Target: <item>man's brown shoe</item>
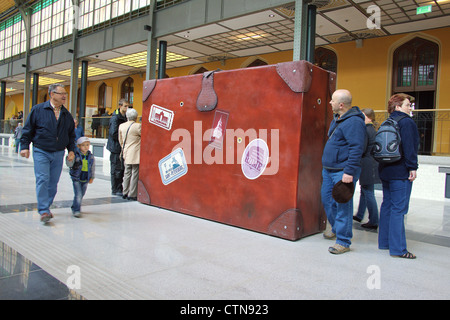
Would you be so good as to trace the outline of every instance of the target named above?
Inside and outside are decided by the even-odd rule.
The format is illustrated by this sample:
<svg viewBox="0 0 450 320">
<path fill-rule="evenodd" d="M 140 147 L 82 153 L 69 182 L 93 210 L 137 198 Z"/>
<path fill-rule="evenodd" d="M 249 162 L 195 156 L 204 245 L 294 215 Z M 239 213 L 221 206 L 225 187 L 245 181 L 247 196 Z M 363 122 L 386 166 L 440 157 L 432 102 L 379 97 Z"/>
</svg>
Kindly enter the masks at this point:
<svg viewBox="0 0 450 320">
<path fill-rule="evenodd" d="M 46 223 L 52 218 L 53 218 L 53 215 L 50 213 L 43 213 L 40 218 L 40 221 L 45 224 Z"/>
<path fill-rule="evenodd" d="M 335 234 L 331 231 L 325 231 L 323 234 L 323 236 L 325 239 L 332 240 L 336 239 L 336 234 Z"/>
<path fill-rule="evenodd" d="M 329 247 L 328 251 L 333 254 L 341 254 L 350 251 L 350 249 L 349 247 L 345 247 L 341 245 L 337 244 L 333 245 L 335 246 Z"/>
</svg>

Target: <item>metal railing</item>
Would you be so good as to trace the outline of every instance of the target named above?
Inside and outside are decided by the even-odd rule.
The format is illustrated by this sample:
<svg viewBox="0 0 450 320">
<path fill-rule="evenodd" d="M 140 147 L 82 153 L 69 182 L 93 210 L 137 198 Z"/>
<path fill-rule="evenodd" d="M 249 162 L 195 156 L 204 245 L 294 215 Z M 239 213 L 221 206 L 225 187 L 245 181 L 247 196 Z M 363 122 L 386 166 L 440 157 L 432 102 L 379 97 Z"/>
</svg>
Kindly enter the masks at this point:
<svg viewBox="0 0 450 320">
<path fill-rule="evenodd" d="M 450 156 L 450 109 L 422 109 L 413 111 L 413 119 L 417 125 L 419 132 L 420 138 L 419 155 L 426 155 Z M 81 119 L 81 125 L 85 136 L 92 138 L 107 139 L 109 131 L 109 122 L 110 116 L 105 117 L 86 117 Z M 13 135 L 20 119 L 9 119 L 7 120 L 0 120 L 0 133 Z M 379 126 L 389 115 L 386 111 L 379 111 L 375 110 L 376 120 L 376 126 Z"/>
</svg>

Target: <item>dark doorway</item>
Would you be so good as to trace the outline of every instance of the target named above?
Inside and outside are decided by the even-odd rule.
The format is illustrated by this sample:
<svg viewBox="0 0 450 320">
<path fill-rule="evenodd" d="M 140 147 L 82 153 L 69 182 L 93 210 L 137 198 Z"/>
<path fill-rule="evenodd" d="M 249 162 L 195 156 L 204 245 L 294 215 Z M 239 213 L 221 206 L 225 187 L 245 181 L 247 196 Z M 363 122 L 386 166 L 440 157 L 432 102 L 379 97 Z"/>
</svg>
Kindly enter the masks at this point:
<svg viewBox="0 0 450 320">
<path fill-rule="evenodd" d="M 434 109 L 435 103 L 435 91 L 420 91 L 418 92 L 404 92 L 407 94 L 414 97 L 416 99 L 413 103 L 414 110 L 419 110 L 414 115 L 414 119 L 416 123 L 418 128 L 420 141 L 419 150 L 419 154 L 424 155 L 431 155 L 433 146 L 434 123 L 435 113 L 432 111 L 421 111 L 424 110 L 429 110 Z"/>
</svg>

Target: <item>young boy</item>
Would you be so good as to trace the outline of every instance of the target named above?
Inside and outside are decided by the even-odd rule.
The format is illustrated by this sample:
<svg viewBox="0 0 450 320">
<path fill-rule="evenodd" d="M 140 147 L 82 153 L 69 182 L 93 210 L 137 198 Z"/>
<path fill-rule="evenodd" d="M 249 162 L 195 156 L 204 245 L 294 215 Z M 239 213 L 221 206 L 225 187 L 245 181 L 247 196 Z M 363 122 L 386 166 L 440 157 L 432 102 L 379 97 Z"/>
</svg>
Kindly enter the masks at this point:
<svg viewBox="0 0 450 320">
<path fill-rule="evenodd" d="M 89 138 L 82 136 L 77 141 L 78 150 L 75 153 L 75 157 L 73 161 L 68 161 L 66 158 L 66 164 L 70 169 L 70 173 L 73 184 L 74 194 L 74 198 L 72 208 L 73 216 L 78 218 L 81 217 L 81 201 L 87 190 L 87 185 L 93 182 L 95 175 L 95 158 L 89 150 L 90 144 Z"/>
</svg>

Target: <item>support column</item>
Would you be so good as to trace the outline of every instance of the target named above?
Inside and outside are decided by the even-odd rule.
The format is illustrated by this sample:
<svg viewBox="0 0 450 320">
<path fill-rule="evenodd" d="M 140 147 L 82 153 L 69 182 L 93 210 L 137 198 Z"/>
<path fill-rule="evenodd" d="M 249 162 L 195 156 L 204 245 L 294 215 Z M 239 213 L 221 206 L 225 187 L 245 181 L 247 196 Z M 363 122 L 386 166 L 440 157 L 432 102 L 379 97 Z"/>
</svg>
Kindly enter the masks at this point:
<svg viewBox="0 0 450 320">
<path fill-rule="evenodd" d="M 308 5 L 308 9 L 307 34 L 307 41 L 306 60 L 310 62 L 310 63 L 314 63 L 315 59 L 314 57 L 315 47 L 316 25 L 316 19 L 317 9 L 315 5 Z"/>
<path fill-rule="evenodd" d="M 31 78 L 31 74 L 29 70 L 30 66 L 30 61 L 31 29 L 31 18 L 32 8 L 28 9 L 26 13 L 21 6 L 19 9 L 21 15 L 24 22 L 26 33 L 26 38 L 25 67 L 24 86 L 23 119 L 24 123 L 30 111 L 30 96 Z"/>
<path fill-rule="evenodd" d="M 88 66 L 88 61 L 84 60 L 82 62 L 81 81 L 80 100 L 79 104 L 80 108 L 79 116 L 80 122 L 84 129 L 85 125 L 85 121 L 84 121 L 86 106 L 86 98 L 87 86 Z"/>
<path fill-rule="evenodd" d="M 306 55 L 307 33 L 307 20 L 308 18 L 307 11 L 308 13 L 307 4 L 310 1 L 304 0 L 295 0 L 295 15 L 294 36 L 293 61 L 306 60 Z"/>
<path fill-rule="evenodd" d="M 160 41 L 159 46 L 159 53 L 158 72 L 158 79 L 162 79 L 165 77 L 166 67 L 166 62 L 167 46 L 167 42 L 165 41 Z"/>
<path fill-rule="evenodd" d="M 36 105 L 38 100 L 39 82 L 39 74 L 37 73 L 33 73 L 33 81 L 32 98 L 32 106 Z"/>
<path fill-rule="evenodd" d="M 5 114 L 5 110 L 6 92 L 6 83 L 5 81 L 1 81 L 0 88 L 1 92 L 0 101 L 0 121 L 4 120 Z M 0 131 L 1 133 L 1 129 Z"/>
<path fill-rule="evenodd" d="M 154 23 L 154 11 L 156 4 L 156 0 L 151 0 L 150 6 L 149 23 L 144 29 L 148 31 L 147 44 L 147 57 L 146 76 L 146 80 L 155 79 L 156 75 L 156 71 L 157 43 L 156 39 L 153 37 Z"/>
<path fill-rule="evenodd" d="M 74 118 L 78 116 L 79 123 L 81 124 L 81 117 L 79 113 L 77 116 L 78 102 L 78 79 L 79 61 L 77 57 L 78 43 L 78 33 L 79 11 L 79 0 L 72 0 L 73 15 L 72 38 L 72 48 L 68 51 L 72 53 L 71 66 L 70 92 L 69 110 Z M 81 107 L 80 112 L 81 114 Z"/>
<path fill-rule="evenodd" d="M 0 133 L 5 133 L 3 132 L 4 128 L 5 108 L 6 94 L 6 83 L 5 81 L 1 81 L 0 88 L 1 92 L 0 99 Z"/>
</svg>

